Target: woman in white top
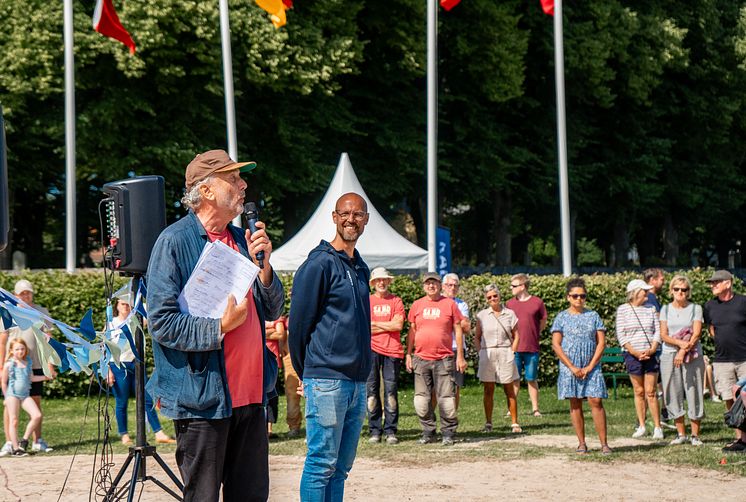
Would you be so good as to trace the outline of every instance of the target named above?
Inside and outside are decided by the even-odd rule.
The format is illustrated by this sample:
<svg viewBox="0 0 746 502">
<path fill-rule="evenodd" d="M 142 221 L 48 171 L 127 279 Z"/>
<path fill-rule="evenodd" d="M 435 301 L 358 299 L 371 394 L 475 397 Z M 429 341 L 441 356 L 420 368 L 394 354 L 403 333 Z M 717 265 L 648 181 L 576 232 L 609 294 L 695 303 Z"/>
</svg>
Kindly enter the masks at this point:
<svg viewBox="0 0 746 502">
<path fill-rule="evenodd" d="M 685 276 L 677 275 L 671 280 L 670 291 L 673 301 L 660 310 L 660 330 L 663 343 L 660 366 L 664 397 L 664 402 L 667 408 L 669 417 L 673 418 L 677 431 L 677 437 L 671 441 L 672 446 L 689 442 L 694 446 L 701 446 L 702 442 L 699 437 L 700 422 L 704 415 L 704 406 L 703 385 L 705 366 L 700 339 L 702 331 L 703 312 L 700 306 L 690 302 L 691 292 L 691 284 Z M 691 438 L 686 437 L 684 400 L 686 400 L 691 427 Z"/>
<path fill-rule="evenodd" d="M 479 363 L 478 376 L 484 387 L 483 402 L 486 422 L 483 432 L 491 432 L 492 428 L 493 401 L 495 384 L 501 384 L 507 399 L 509 412 L 512 419 L 511 432 L 516 433 L 522 432 L 517 417 L 517 402 L 513 382 L 518 376 L 514 355 L 519 339 L 517 324 L 518 320 L 514 312 L 500 304 L 500 292 L 493 283 L 485 287 L 485 298 L 490 306 L 477 314 L 477 323 L 475 339 L 475 346 L 479 351 Z"/>
<path fill-rule="evenodd" d="M 633 386 L 636 411 L 639 425 L 631 437 L 640 438 L 646 434 L 645 419 L 648 406 L 654 424 L 653 439 L 663 439 L 657 395 L 657 386 L 659 363 L 656 354 L 657 348 L 660 343 L 660 331 L 658 315 L 653 307 L 643 306 L 647 298 L 647 291 L 653 287 L 639 279 L 628 282 L 627 288 L 627 302 L 618 307 L 616 315 L 616 332 L 619 345 L 623 348 L 624 361 Z"/>
</svg>

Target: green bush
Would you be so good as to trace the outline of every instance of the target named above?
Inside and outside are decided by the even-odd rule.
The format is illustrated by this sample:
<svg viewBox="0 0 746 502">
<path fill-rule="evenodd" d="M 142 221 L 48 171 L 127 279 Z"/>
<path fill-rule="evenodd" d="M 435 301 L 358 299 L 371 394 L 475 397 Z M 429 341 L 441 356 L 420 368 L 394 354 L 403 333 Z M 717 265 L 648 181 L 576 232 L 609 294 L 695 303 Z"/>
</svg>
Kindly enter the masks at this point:
<svg viewBox="0 0 746 502">
<path fill-rule="evenodd" d="M 54 318 L 76 327 L 88 308 L 93 308 L 94 323 L 99 330 L 104 324 L 106 300 L 104 296 L 104 278 L 102 270 L 81 271 L 71 274 L 56 270 L 16 273 L 0 272 L 0 286 L 11 292 L 16 281 L 22 278 L 28 279 L 36 287 L 35 302 L 48 308 Z M 551 349 L 551 336 L 549 329 L 555 316 L 567 306 L 565 295 L 566 278 L 558 275 L 531 276 L 531 293 L 544 299 L 548 313 L 548 327 L 542 334 L 540 342 L 541 352 L 539 370 L 540 383 L 544 385 L 554 385 L 557 377 L 557 360 Z M 614 329 L 615 310 L 625 299 L 625 286 L 630 279 L 639 278 L 639 274 L 631 272 L 613 274 L 597 274 L 585 276 L 589 294 L 587 306 L 600 314 L 607 328 L 607 345 L 617 345 Z M 473 326 L 478 311 L 488 306 L 482 293 L 484 285 L 495 283 L 501 291 L 504 302 L 509 298 L 510 275 L 481 274 L 461 279 L 460 296 L 470 305 L 470 315 Z M 85 374 L 77 375 L 69 372 L 45 384 L 45 394 L 50 397 L 83 396 L 87 392 L 89 379 Z M 416 299 L 424 295 L 419 278 L 401 275 L 395 278 L 391 287 L 392 292 L 401 297 L 407 310 Z M 694 269 L 684 272 L 693 284 L 692 301 L 701 305 L 711 298 L 710 290 L 705 281 L 712 270 Z M 473 349 L 473 335 L 467 338 L 469 348 L 470 374 L 475 375 L 477 354 Z M 702 336 L 705 353 L 711 354 L 713 349 L 712 339 L 707 336 Z M 292 275 L 286 274 L 281 277 L 287 293 L 292 286 Z M 115 290 L 124 285 L 128 278 L 115 277 Z M 667 289 L 662 292 L 661 304 L 669 303 L 670 299 Z M 403 383 L 409 383 L 412 377 L 403 372 L 402 377 Z M 740 281 L 736 281 L 735 289 L 739 292 L 745 291 Z M 407 325 L 406 321 L 402 334 L 402 342 L 406 343 Z M 152 368 L 152 352 L 148 351 L 147 363 Z M 289 309 L 290 295 L 286 295 L 286 313 Z M 65 341 L 60 333 L 54 332 L 55 338 Z M 666 273 L 667 283 L 675 274 Z"/>
</svg>

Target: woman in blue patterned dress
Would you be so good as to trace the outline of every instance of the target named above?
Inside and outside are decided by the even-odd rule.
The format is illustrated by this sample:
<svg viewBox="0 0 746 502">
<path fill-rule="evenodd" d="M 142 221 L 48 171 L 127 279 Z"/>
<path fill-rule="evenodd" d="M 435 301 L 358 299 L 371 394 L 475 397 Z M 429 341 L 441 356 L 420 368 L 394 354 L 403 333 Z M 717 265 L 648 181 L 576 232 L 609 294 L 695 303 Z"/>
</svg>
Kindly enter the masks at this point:
<svg viewBox="0 0 746 502">
<path fill-rule="evenodd" d="M 579 441 L 576 453 L 585 454 L 588 450 L 585 440 L 585 433 L 582 401 L 587 398 L 590 406 L 595 427 L 601 443 L 601 453 L 607 455 L 613 453 L 607 442 L 606 415 L 602 400 L 608 396 L 600 366 L 600 362 L 605 346 L 605 328 L 601 319 L 596 312 L 585 308 L 587 293 L 584 279 L 574 278 L 567 282 L 566 290 L 570 307 L 557 315 L 551 328 L 553 349 L 560 361 L 558 383 L 558 399 L 570 399 L 570 412 L 572 423 Z"/>
</svg>

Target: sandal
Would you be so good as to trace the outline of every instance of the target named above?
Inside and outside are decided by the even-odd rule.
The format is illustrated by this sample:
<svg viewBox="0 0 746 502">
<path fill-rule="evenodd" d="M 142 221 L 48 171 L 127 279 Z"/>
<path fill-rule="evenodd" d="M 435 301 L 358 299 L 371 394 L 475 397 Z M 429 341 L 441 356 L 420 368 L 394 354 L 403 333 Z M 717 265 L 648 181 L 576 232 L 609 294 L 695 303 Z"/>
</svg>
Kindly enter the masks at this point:
<svg viewBox="0 0 746 502">
<path fill-rule="evenodd" d="M 586 454 L 588 453 L 588 449 L 586 443 L 580 443 L 576 449 L 575 452 L 578 454 Z"/>
<path fill-rule="evenodd" d="M 515 423 L 514 423 L 512 424 L 511 425 L 511 432 L 515 434 L 521 433 L 523 432 L 521 427 L 519 424 Z"/>
<path fill-rule="evenodd" d="M 536 410 L 533 410 L 533 416 L 538 418 L 543 416 L 542 415 L 541 413 L 538 409 L 534 409 Z"/>
<path fill-rule="evenodd" d="M 491 422 L 486 422 L 483 429 L 480 431 L 483 433 L 491 433 L 493 427 Z"/>
<path fill-rule="evenodd" d="M 608 445 L 609 444 L 605 444 L 601 446 L 601 454 L 605 456 L 610 455 L 614 452 L 613 451 Z"/>
</svg>

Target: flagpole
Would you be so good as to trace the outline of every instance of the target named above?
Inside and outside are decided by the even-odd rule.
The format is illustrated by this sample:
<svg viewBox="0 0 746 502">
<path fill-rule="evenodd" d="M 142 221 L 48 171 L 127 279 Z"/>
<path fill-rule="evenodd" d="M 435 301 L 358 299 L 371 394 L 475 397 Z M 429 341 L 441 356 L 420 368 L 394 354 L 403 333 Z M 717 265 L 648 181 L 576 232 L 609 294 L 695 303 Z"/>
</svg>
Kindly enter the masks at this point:
<svg viewBox="0 0 746 502">
<path fill-rule="evenodd" d="M 427 0 L 427 138 L 427 232 L 428 254 L 428 271 L 436 272 L 437 237 L 436 239 L 438 208 L 437 201 L 437 94 L 437 16 L 438 0 Z"/>
<path fill-rule="evenodd" d="M 230 31 L 229 12 L 228 0 L 219 0 L 220 22 L 224 86 L 226 121 L 226 126 L 228 153 L 233 161 L 238 161 L 236 125 L 235 114 L 235 104 L 232 65 L 232 57 Z M 233 219 L 233 224 L 237 226 L 241 226 L 241 220 L 240 215 Z"/>
<path fill-rule="evenodd" d="M 73 0 L 64 0 L 63 6 L 64 58 L 65 104 L 65 138 L 66 160 L 66 272 L 71 273 L 75 272 L 76 260 L 76 163 L 75 86 L 73 40 Z"/>
<path fill-rule="evenodd" d="M 555 55 L 556 89 L 557 128 L 560 194 L 562 270 L 565 277 L 569 277 L 572 272 L 572 248 L 570 230 L 569 190 L 567 161 L 565 91 L 564 68 L 563 33 L 563 11 L 562 0 L 554 0 L 554 33 Z"/>
</svg>

